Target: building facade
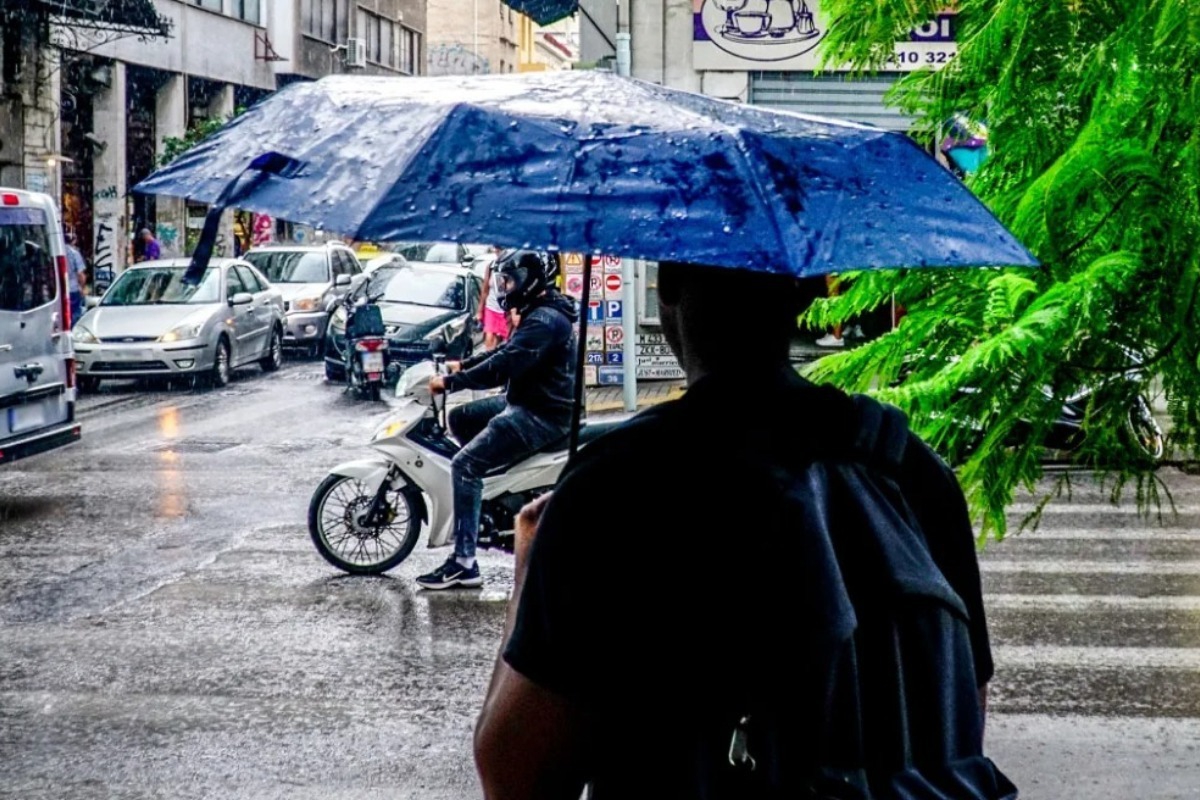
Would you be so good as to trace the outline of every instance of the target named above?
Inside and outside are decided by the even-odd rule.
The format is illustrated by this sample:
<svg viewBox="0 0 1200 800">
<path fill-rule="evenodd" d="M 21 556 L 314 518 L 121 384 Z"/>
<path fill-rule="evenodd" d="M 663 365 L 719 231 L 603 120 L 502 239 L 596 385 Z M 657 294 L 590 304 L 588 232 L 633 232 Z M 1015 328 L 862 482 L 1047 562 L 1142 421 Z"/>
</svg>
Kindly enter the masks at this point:
<svg viewBox="0 0 1200 800">
<path fill-rule="evenodd" d="M 580 61 L 580 29 L 578 16 L 569 17 L 547 26 L 537 26 L 526 16 L 519 19 L 519 72 L 552 71 L 573 69 Z"/>
<path fill-rule="evenodd" d="M 171 144 L 184 141 L 190 130 L 218 124 L 288 83 L 337 73 L 411 75 L 424 74 L 426 9 L 425 0 L 113 0 L 103 5 L 79 0 L 0 0 L 4 23 L 0 53 L 0 185 L 47 192 L 61 199 L 65 224 L 77 234 L 81 250 L 99 275 L 118 273 L 137 254 L 136 233 L 144 228 L 154 232 L 165 256 L 190 254 L 207 208 L 172 199 L 132 195 L 129 190 L 161 164 Z M 218 254 L 232 255 L 247 242 L 246 231 L 264 228 L 230 211 L 217 243 Z"/>
<path fill-rule="evenodd" d="M 519 48 L 519 28 L 522 17 L 499 0 L 428 0 L 428 75 L 506 74 L 518 71 L 520 61 Z"/>
</svg>

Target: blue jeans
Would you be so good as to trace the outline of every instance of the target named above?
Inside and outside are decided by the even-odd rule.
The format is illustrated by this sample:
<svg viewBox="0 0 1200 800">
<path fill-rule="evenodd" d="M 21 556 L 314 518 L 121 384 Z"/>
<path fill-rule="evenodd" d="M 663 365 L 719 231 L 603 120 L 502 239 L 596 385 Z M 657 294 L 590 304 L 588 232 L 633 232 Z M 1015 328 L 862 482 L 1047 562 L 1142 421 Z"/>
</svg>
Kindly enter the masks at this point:
<svg viewBox="0 0 1200 800">
<path fill-rule="evenodd" d="M 81 317 L 84 304 L 84 297 L 81 291 L 75 290 L 69 293 L 71 324 L 72 328 Z"/>
<path fill-rule="evenodd" d="M 495 470 L 512 466 L 566 435 L 570 429 L 548 423 L 526 409 L 507 405 L 503 397 L 490 397 L 460 406 L 451 412 L 449 420 L 451 431 L 465 447 L 453 458 L 451 472 L 454 497 L 455 531 L 455 557 L 474 558 L 479 534 L 482 499 L 483 476 Z"/>
</svg>

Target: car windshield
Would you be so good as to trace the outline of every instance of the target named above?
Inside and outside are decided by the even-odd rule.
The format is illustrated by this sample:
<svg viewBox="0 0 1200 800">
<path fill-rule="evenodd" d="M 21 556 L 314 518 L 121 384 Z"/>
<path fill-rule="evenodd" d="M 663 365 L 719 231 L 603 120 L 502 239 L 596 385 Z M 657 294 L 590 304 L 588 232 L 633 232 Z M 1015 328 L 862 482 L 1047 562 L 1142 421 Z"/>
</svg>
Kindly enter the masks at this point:
<svg viewBox="0 0 1200 800">
<path fill-rule="evenodd" d="M 101 301 L 102 306 L 123 306 L 173 304 L 196 304 L 215 303 L 220 301 L 220 270 L 216 268 L 207 268 L 199 285 L 188 285 L 183 283 L 186 267 L 174 267 L 144 268 L 131 269 L 123 273 L 104 295 Z"/>
<path fill-rule="evenodd" d="M 264 273 L 271 283 L 326 283 L 330 281 L 328 261 L 323 252 L 301 251 L 264 251 L 247 253 L 244 258 Z"/>
<path fill-rule="evenodd" d="M 407 260 L 416 262 L 458 264 L 460 260 L 458 246 L 453 243 L 407 243 L 396 247 L 395 251 L 404 256 Z"/>
<path fill-rule="evenodd" d="M 434 270 L 422 270 L 405 266 L 381 268 L 371 275 L 368 291 L 372 297 L 381 296 L 382 302 L 407 304 L 456 310 L 464 310 L 466 301 L 464 281 L 461 276 Z"/>
</svg>

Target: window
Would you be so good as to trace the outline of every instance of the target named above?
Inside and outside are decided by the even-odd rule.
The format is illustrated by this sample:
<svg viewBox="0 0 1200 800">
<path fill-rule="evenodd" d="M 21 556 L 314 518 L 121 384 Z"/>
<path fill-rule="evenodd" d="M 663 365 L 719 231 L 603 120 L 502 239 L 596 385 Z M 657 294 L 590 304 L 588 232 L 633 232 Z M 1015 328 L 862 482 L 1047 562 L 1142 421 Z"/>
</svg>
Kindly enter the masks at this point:
<svg viewBox="0 0 1200 800">
<path fill-rule="evenodd" d="M 241 280 L 238 276 L 237 272 L 233 269 L 229 269 L 226 274 L 226 301 L 232 300 L 235 295 L 246 291 Z"/>
<path fill-rule="evenodd" d="M 193 4 L 206 9 L 218 12 L 222 12 L 222 0 L 192 0 Z"/>
<path fill-rule="evenodd" d="M 413 30 L 401 27 L 399 31 L 399 62 L 396 67 L 405 74 L 414 75 L 419 73 L 418 65 L 420 61 L 420 34 Z"/>
<path fill-rule="evenodd" d="M 379 50 L 381 54 L 380 63 L 390 67 L 396 67 L 396 56 L 394 44 L 394 31 L 395 27 L 394 23 L 386 22 L 381 25 Z"/>
<path fill-rule="evenodd" d="M 256 293 L 264 291 L 265 287 L 261 285 L 257 277 L 251 268 L 239 264 L 236 268 L 246 289 L 252 293 Z"/>
<path fill-rule="evenodd" d="M 342 44 L 348 34 L 350 18 L 350 0 L 301 0 L 301 26 L 304 33 L 333 44 Z"/>
<path fill-rule="evenodd" d="M 245 21 L 257 24 L 261 23 L 260 0 L 231 0 L 231 13 L 236 17 Z"/>
<path fill-rule="evenodd" d="M 658 262 L 645 262 L 641 273 L 642 299 L 641 313 L 638 320 L 640 324 L 657 325 L 661 324 L 658 290 Z"/>
</svg>

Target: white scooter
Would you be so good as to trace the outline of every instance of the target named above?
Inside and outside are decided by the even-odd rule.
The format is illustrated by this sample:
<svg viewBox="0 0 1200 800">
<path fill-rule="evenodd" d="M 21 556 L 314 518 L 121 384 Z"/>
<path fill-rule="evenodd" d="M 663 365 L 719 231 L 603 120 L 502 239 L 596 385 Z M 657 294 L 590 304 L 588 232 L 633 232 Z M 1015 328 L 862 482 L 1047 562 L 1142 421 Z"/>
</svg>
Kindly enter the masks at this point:
<svg viewBox="0 0 1200 800">
<path fill-rule="evenodd" d="M 318 551 L 332 565 L 350 574 L 381 574 L 397 566 L 412 552 L 418 540 L 422 522 L 429 526 L 429 547 L 440 547 L 453 541 L 453 495 L 450 462 L 461 446 L 447 432 L 447 395 L 432 395 L 428 387 L 430 378 L 443 370 L 441 357 L 407 368 L 397 383 L 396 394 L 402 401 L 396 410 L 376 431 L 368 445 L 378 453 L 376 457 L 339 464 L 318 486 L 310 503 L 308 519 L 310 535 Z M 484 477 L 479 547 L 512 550 L 514 519 L 523 505 L 553 487 L 569 457 L 567 436 L 516 465 Z M 580 446 L 624 422 L 624 417 L 582 424 L 579 438 Z"/>
</svg>

